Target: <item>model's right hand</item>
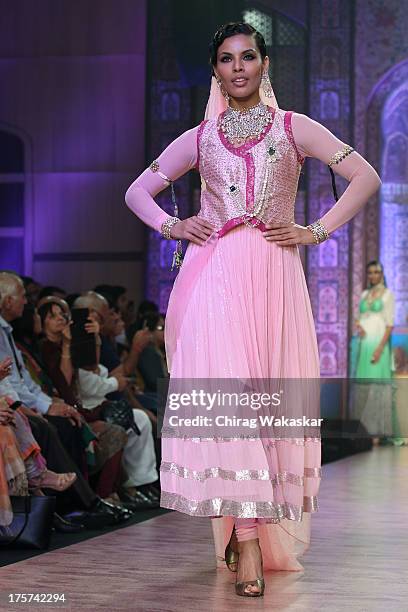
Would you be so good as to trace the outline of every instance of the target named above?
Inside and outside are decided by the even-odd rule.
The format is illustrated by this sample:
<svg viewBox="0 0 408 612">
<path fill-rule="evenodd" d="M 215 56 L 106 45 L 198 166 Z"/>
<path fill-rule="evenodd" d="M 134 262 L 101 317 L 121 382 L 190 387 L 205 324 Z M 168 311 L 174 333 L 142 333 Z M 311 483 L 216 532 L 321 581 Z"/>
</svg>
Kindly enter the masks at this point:
<svg viewBox="0 0 408 612">
<path fill-rule="evenodd" d="M 184 220 L 182 220 L 174 224 L 170 229 L 170 235 L 172 239 L 185 239 L 201 246 L 203 245 L 213 232 L 213 228 L 210 223 L 196 216 L 192 216 Z"/>
</svg>

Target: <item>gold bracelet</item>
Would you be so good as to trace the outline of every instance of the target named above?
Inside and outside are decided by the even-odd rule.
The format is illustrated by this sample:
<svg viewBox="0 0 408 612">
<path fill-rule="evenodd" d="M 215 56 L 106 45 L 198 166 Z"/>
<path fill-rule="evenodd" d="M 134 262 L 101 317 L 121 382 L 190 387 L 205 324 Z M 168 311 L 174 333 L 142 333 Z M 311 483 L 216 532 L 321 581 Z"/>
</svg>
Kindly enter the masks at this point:
<svg viewBox="0 0 408 612">
<path fill-rule="evenodd" d="M 180 221 L 181 220 L 177 217 L 169 217 L 161 226 L 161 233 L 164 238 L 168 240 L 172 240 L 171 234 L 170 233 L 171 227 Z"/>
<path fill-rule="evenodd" d="M 327 230 L 320 220 L 317 221 L 307 226 L 307 230 L 308 228 L 312 233 L 314 237 L 316 245 L 317 244 L 319 244 L 329 238 L 329 234 Z"/>
<path fill-rule="evenodd" d="M 352 152 L 355 150 L 349 145 L 344 145 L 346 146 L 342 149 L 338 151 L 333 155 L 328 164 L 329 168 L 330 167 L 335 164 L 339 163 Z"/>
</svg>

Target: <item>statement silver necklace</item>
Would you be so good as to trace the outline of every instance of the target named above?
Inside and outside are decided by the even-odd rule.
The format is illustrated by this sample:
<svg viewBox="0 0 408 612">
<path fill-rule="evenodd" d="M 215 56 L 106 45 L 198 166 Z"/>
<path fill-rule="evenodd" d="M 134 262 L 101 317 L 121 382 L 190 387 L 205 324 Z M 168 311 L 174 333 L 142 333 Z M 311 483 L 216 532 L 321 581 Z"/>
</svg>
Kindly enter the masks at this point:
<svg viewBox="0 0 408 612">
<path fill-rule="evenodd" d="M 248 139 L 261 139 L 263 133 L 269 124 L 273 122 L 273 117 L 264 103 L 261 101 L 256 105 L 246 109 L 235 109 L 229 106 L 220 119 L 220 128 L 231 144 L 236 145 L 242 144 Z"/>
</svg>

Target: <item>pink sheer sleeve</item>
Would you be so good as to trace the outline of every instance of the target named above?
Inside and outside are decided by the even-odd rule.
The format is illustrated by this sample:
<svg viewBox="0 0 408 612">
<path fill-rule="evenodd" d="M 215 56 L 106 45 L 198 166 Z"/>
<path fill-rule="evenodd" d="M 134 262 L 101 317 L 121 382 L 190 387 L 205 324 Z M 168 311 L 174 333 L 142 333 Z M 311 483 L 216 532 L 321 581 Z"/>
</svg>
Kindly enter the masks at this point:
<svg viewBox="0 0 408 612">
<path fill-rule="evenodd" d="M 153 198 L 160 192 L 169 186 L 169 182 L 159 175 L 163 174 L 173 182 L 196 166 L 198 152 L 197 147 L 197 135 L 199 126 L 185 132 L 172 142 L 160 155 L 157 159 L 159 172 L 155 172 L 148 168 L 131 184 L 125 195 L 126 204 L 143 222 L 155 230 L 160 231 L 162 223 L 171 216 L 155 203 Z"/>
<path fill-rule="evenodd" d="M 347 222 L 365 205 L 368 200 L 379 188 L 381 184 L 380 178 L 372 166 L 357 152 L 353 151 L 339 163 L 332 166 L 333 171 L 348 180 L 349 184 L 343 194 L 330 210 L 320 220 L 330 234 Z M 317 158 L 327 165 L 334 154 L 345 147 L 347 143 L 343 142 L 321 124 L 302 114 L 293 113 L 292 120 L 292 132 L 297 147 L 301 155 Z"/>
</svg>

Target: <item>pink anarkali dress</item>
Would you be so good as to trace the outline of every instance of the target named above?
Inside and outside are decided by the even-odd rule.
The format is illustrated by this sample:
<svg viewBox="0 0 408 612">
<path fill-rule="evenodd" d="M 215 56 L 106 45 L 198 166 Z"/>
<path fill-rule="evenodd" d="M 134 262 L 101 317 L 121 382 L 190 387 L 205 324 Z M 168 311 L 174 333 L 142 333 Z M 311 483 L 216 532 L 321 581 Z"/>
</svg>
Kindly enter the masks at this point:
<svg viewBox="0 0 408 612">
<path fill-rule="evenodd" d="M 299 175 L 306 155 L 313 155 L 326 162 L 345 144 L 322 126 L 303 115 L 297 133 L 304 144 L 302 149 L 296 144 L 292 128 L 293 112 L 271 107 L 272 120 L 262 137 L 235 148 L 224 137 L 217 118 L 204 121 L 175 140 L 131 186 L 126 195 L 127 205 L 150 227 L 158 230 L 169 215 L 154 203 L 154 196 L 168 185 L 157 170 L 174 180 L 195 167 L 202 177 L 201 207 L 198 216 L 210 222 L 215 230 L 204 246 L 189 243 L 169 299 L 165 331 L 166 352 L 171 379 L 319 379 L 319 358 L 313 316 L 298 246 L 280 246 L 261 235 L 266 222 L 293 222 Z M 303 569 L 298 559 L 310 545 L 310 516 L 318 509 L 317 495 L 321 478 L 321 436 L 276 438 L 272 437 L 200 438 L 162 437 L 161 488 L 161 505 L 190 515 L 211 517 L 217 565 L 224 566 L 224 552 L 231 535 L 235 517 L 259 517 L 258 533 L 265 569 L 297 571 Z M 343 196 L 327 215 L 326 226 L 330 232 L 349 219 L 378 186 L 375 171 L 356 152 L 343 161 L 346 177 L 355 176 L 360 195 Z M 251 217 L 248 212 L 256 207 L 258 213 Z"/>
</svg>

